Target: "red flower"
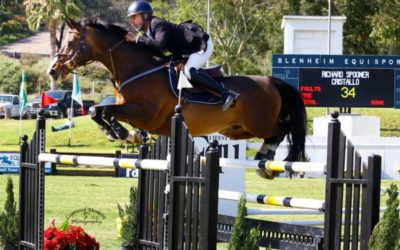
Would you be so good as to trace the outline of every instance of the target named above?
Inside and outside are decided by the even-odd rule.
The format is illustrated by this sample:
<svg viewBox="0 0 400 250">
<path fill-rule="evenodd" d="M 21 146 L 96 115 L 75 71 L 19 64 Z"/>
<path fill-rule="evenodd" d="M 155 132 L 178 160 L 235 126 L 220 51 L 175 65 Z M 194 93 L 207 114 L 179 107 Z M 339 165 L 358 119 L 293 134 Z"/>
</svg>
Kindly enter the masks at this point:
<svg viewBox="0 0 400 250">
<path fill-rule="evenodd" d="M 70 225 L 67 230 L 63 231 L 59 230 L 55 227 L 54 220 L 52 224 L 47 228 L 44 233 L 44 250 L 66 250 L 72 247 L 79 250 L 99 250 L 99 244 L 96 239 L 85 233 L 83 229 L 79 226 Z"/>
</svg>

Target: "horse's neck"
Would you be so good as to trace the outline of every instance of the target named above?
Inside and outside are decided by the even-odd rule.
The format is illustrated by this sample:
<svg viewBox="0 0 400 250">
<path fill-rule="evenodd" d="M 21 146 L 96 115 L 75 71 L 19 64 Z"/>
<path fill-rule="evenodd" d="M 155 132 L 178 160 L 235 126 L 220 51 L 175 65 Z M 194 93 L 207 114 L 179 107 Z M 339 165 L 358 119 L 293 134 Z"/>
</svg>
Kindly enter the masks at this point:
<svg viewBox="0 0 400 250">
<path fill-rule="evenodd" d="M 147 55 L 143 52 L 135 51 L 130 48 L 126 46 L 121 46 L 120 48 L 116 49 L 107 57 L 102 58 L 100 60 L 108 69 L 115 76 L 113 76 L 118 82 L 123 82 L 132 77 L 139 74 L 156 67 L 159 63 L 154 59 L 152 55 Z"/>
</svg>

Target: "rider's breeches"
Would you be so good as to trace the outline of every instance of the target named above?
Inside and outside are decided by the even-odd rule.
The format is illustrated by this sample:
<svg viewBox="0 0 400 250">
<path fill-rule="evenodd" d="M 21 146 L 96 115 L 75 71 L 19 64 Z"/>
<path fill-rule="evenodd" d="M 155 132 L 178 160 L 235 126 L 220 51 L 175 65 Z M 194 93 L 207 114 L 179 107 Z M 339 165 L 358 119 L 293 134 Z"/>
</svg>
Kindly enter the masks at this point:
<svg viewBox="0 0 400 250">
<path fill-rule="evenodd" d="M 191 79 L 190 69 L 193 68 L 198 69 L 202 66 L 208 61 L 212 54 L 214 49 L 214 45 L 212 40 L 210 36 L 207 42 L 207 47 L 205 51 L 201 51 L 191 54 L 185 66 L 184 71 L 185 74 L 188 79 Z"/>
</svg>

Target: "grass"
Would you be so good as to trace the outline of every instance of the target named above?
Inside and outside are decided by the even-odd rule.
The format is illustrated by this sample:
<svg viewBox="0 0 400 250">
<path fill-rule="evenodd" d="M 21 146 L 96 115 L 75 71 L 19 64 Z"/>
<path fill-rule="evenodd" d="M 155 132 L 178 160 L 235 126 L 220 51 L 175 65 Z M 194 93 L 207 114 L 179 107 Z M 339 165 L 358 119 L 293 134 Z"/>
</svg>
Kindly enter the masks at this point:
<svg viewBox="0 0 400 250">
<path fill-rule="evenodd" d="M 51 126 L 57 126 L 64 123 L 66 120 L 48 120 L 46 133 L 47 135 L 46 148 L 57 148 L 58 151 L 71 152 L 88 152 L 111 153 L 117 150 L 124 149 L 124 145 L 120 142 L 109 142 L 89 116 L 73 118 L 77 127 L 72 129 L 72 138 L 71 145 L 73 146 L 68 147 L 68 130 L 61 131 L 56 133 L 51 132 Z M 363 115 L 378 116 L 381 120 L 381 136 L 395 136 L 400 137 L 400 110 L 390 109 L 353 109 L 353 113 L 358 113 Z M 0 120 L 0 151 L 19 151 L 19 145 L 18 132 L 19 130 L 19 120 L 3 120 Z M 326 114 L 326 109 L 322 108 L 308 108 L 308 134 L 312 134 L 312 121 L 314 117 L 322 116 Z M 35 129 L 35 120 L 23 120 L 22 134 L 26 134 L 31 137 Z M 131 128 L 127 124 L 126 128 Z"/>
<path fill-rule="evenodd" d="M 115 220 L 118 216 L 117 209 L 117 203 L 128 203 L 129 195 L 129 188 L 133 185 L 137 185 L 137 179 L 102 177 L 79 177 L 57 176 L 46 176 L 45 221 L 45 227 L 54 219 L 59 223 L 65 220 L 66 216 L 77 209 L 90 208 L 96 209 L 105 215 L 105 218 L 100 225 L 84 225 L 85 230 L 94 236 L 101 243 L 101 249 L 119 249 L 119 241 L 116 237 L 116 227 Z M 255 171 L 246 171 L 246 191 L 250 193 L 258 193 L 297 197 L 302 198 L 323 199 L 325 192 L 325 181 L 320 179 L 294 179 L 278 178 L 272 181 L 262 179 L 256 176 Z M 323 220 L 322 216 L 316 215 L 301 215 L 297 216 L 283 215 L 277 215 L 273 216 L 252 216 L 259 219 L 267 219 L 275 221 L 296 220 Z M 7 176 L 0 174 L 0 211 L 2 211 L 5 200 L 5 188 Z M 15 197 L 18 197 L 18 176 L 13 175 Z M 256 204 L 248 204 L 248 207 L 273 208 L 280 208 Z M 218 249 L 227 249 L 227 244 L 218 244 Z M 385 206 L 386 195 L 381 198 L 381 206 Z M 387 187 L 392 182 L 388 181 L 383 181 L 382 186 Z M 396 185 L 400 185 L 400 181 L 396 181 Z"/>
<path fill-rule="evenodd" d="M 285 178 L 277 178 L 272 181 L 262 179 L 258 177 L 254 171 L 248 170 L 246 173 L 246 192 L 250 193 L 265 194 L 281 196 L 286 196 L 300 198 L 324 200 L 325 194 L 325 179 L 303 179 L 295 178 L 291 179 Z M 253 216 L 257 218 L 277 221 L 292 220 L 314 220 L 323 220 L 323 216 L 317 215 L 305 215 L 297 216 L 299 215 L 289 216 L 274 215 L 272 216 Z M 278 208 L 275 206 L 270 206 L 259 204 L 248 204 L 248 207 L 261 208 Z M 400 188 L 400 181 L 388 181 L 384 180 L 381 185 L 384 187 L 388 187 L 392 183 L 396 183 Z M 382 195 L 381 202 L 381 207 L 385 207 L 387 197 Z M 287 210 L 291 208 L 283 208 Z"/>
<path fill-rule="evenodd" d="M 118 216 L 117 203 L 123 204 L 129 201 L 129 188 L 133 185 L 137 185 L 137 180 L 128 178 L 89 177 L 46 176 L 45 203 L 45 227 L 54 219 L 59 226 L 65 219 L 67 215 L 78 209 L 91 208 L 95 209 L 104 214 L 105 218 L 100 225 L 96 224 L 92 224 L 82 225 L 87 232 L 95 237 L 101 243 L 101 249 L 118 249 L 120 244 L 117 238 L 117 233 L 115 220 Z M 0 176 L 0 211 L 3 210 L 5 199 L 5 188 L 7 176 Z M 18 193 L 18 176 L 12 176 L 14 184 L 14 192 Z"/>
<path fill-rule="evenodd" d="M 73 146 L 68 147 L 68 130 L 59 131 L 55 133 L 51 131 L 51 126 L 57 126 L 65 123 L 66 120 L 46 120 L 46 149 L 57 148 L 57 151 L 64 152 L 83 152 L 112 153 L 118 150 L 124 149 L 124 145 L 120 142 L 110 142 L 91 119 L 88 115 L 83 117 L 78 117 L 74 118 L 75 126 L 71 131 L 71 145 Z M 0 151 L 19 151 L 19 140 L 18 136 L 19 132 L 19 120 L 6 120 L 0 120 Z M 35 130 L 36 122 L 35 120 L 23 120 L 22 134 L 26 134 L 31 138 Z"/>
<path fill-rule="evenodd" d="M 100 241 L 103 249 L 116 249 L 120 246 L 116 236 L 115 220 L 117 213 L 116 204 L 128 201 L 129 186 L 137 184 L 131 179 L 119 179 L 107 177 L 73 177 L 47 176 L 46 181 L 46 225 L 53 218 L 60 222 L 64 220 L 65 216 L 75 210 L 87 207 L 94 208 L 103 213 L 106 217 L 101 225 L 89 225 L 84 227 Z M 89 116 L 73 118 L 77 127 L 72 129 L 72 146 L 68 148 L 68 130 L 55 133 L 51 132 L 51 126 L 57 126 L 63 124 L 66 120 L 48 120 L 46 134 L 46 149 L 55 148 L 60 152 L 85 152 L 112 153 L 125 147 L 119 142 L 110 143 Z M 253 171 L 246 171 L 247 192 L 268 194 L 306 198 L 323 199 L 325 190 L 324 185 L 324 180 L 310 179 L 277 179 L 273 181 L 268 181 L 258 178 Z M 392 109 L 353 109 L 353 113 L 376 116 L 381 118 L 381 136 L 400 136 L 400 111 Z M 19 127 L 19 120 L 0 120 L 0 151 L 19 151 L 18 131 Z M 305 220 L 323 219 L 318 215 L 305 215 L 301 216 L 255 216 L 256 218 L 280 221 L 300 219 Z M 308 108 L 308 133 L 312 134 L 312 118 L 327 114 L 325 108 Z M 24 120 L 22 134 L 26 134 L 31 137 L 35 129 L 35 120 Z M 4 191 L 6 176 L 0 176 L 0 211 L 5 201 Z M 227 244 L 219 244 L 217 249 L 227 249 Z M 250 207 L 272 207 L 252 203 Z M 17 186 L 17 176 L 13 176 L 14 182 Z M 388 186 L 388 182 L 384 182 L 383 186 Z M 381 203 L 384 207 L 384 198 Z"/>
</svg>

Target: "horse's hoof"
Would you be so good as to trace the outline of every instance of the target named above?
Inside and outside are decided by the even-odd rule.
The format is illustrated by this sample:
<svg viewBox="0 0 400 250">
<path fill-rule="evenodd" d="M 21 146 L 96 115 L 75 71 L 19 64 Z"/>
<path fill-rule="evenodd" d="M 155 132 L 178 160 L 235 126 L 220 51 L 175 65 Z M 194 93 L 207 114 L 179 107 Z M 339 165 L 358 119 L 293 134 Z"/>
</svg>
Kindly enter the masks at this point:
<svg viewBox="0 0 400 250">
<path fill-rule="evenodd" d="M 276 172 L 264 169 L 257 169 L 256 172 L 258 176 L 265 179 L 269 179 L 271 180 L 275 178 L 275 175 L 276 177 L 278 173 L 276 173 Z"/>
<path fill-rule="evenodd" d="M 110 130 L 107 130 L 107 128 L 101 125 L 99 125 L 100 130 L 104 133 L 109 141 L 113 142 L 119 138 Z"/>
<path fill-rule="evenodd" d="M 143 144 L 144 142 L 142 137 L 139 132 L 134 131 L 130 131 L 126 139 L 127 142 L 133 144 Z"/>
<path fill-rule="evenodd" d="M 114 142 L 116 139 L 110 134 L 106 134 L 107 139 L 111 142 Z"/>
</svg>

